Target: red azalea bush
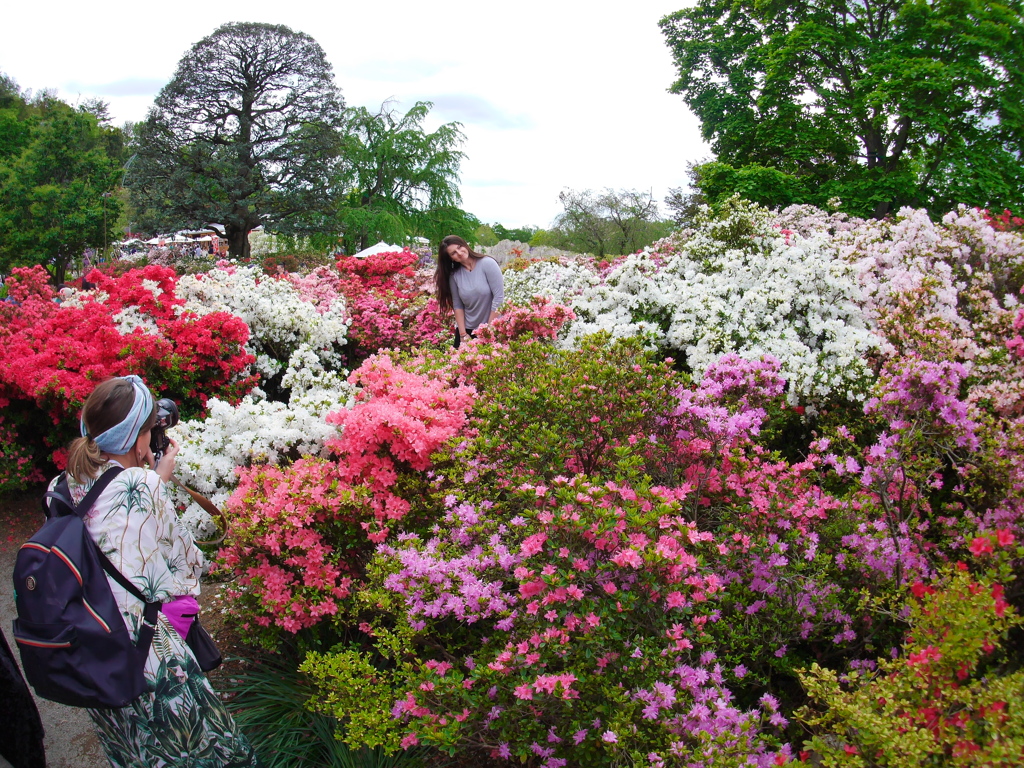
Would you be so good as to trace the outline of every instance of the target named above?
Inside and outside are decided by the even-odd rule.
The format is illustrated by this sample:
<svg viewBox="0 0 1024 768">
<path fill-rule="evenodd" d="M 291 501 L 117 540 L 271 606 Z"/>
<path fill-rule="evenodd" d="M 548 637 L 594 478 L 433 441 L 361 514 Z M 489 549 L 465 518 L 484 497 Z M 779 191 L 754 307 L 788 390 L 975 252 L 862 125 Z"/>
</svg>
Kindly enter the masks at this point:
<svg viewBox="0 0 1024 768">
<path fill-rule="evenodd" d="M 364 258 L 342 257 L 336 262 L 336 268 L 343 279 L 352 280 L 369 289 L 393 290 L 397 281 L 403 278 L 411 279 L 415 277 L 415 265 L 419 259 L 419 255 L 409 250 L 374 254 Z"/>
<path fill-rule="evenodd" d="M 339 289 L 345 296 L 352 320 L 348 336 L 350 364 L 355 365 L 381 349 L 409 349 L 416 345 L 440 343 L 450 335 L 442 328 L 436 315 L 437 307 L 433 294 L 432 275 L 416 271 L 419 254 L 406 250 L 401 252 L 375 254 L 365 258 L 342 257 L 337 263 Z"/>
<path fill-rule="evenodd" d="M 1002 213 L 998 214 L 994 214 L 986 210 L 982 210 L 982 213 L 987 222 L 995 229 L 999 231 L 1009 231 L 1018 232 L 1024 230 L 1024 219 L 1018 216 L 1014 216 L 1009 209 L 1004 209 Z"/>
<path fill-rule="evenodd" d="M 8 282 L 14 303 L 0 303 L 0 336 L 4 366 L 0 367 L 0 396 L 9 402 L 10 423 L 18 426 L 16 441 L 23 445 L 21 456 L 31 455 L 36 470 L 49 458 L 62 465 L 61 449 L 76 433 L 80 406 L 98 383 L 114 375 L 141 374 L 155 393 L 178 400 L 185 415 L 201 412 L 209 396 L 237 399 L 254 387 L 255 378 L 245 375 L 253 359 L 244 350 L 249 330 L 238 318 L 219 312 L 198 318 L 190 315 L 175 316 L 174 271 L 152 266 L 114 278 L 94 270 L 89 276 L 99 287 L 95 297 L 83 293 L 79 299 L 56 304 L 43 267 L 14 270 Z M 22 487 L 31 473 L 8 472 L 0 480 L 0 489 Z M 127 313 L 137 318 L 137 327 L 127 332 L 118 327 L 119 318 Z"/>
</svg>

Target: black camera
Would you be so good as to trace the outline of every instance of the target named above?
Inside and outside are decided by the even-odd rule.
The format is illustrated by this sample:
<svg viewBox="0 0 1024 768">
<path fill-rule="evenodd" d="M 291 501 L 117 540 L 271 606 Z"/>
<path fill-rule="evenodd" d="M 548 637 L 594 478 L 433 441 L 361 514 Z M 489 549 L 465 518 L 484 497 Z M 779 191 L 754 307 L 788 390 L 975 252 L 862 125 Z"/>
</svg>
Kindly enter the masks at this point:
<svg viewBox="0 0 1024 768">
<path fill-rule="evenodd" d="M 166 429 L 178 425 L 180 417 L 178 406 L 173 400 L 166 398 L 156 401 L 157 415 L 156 422 L 151 432 L 151 448 L 154 458 L 158 461 L 169 446 L 170 440 L 166 434 Z"/>
</svg>

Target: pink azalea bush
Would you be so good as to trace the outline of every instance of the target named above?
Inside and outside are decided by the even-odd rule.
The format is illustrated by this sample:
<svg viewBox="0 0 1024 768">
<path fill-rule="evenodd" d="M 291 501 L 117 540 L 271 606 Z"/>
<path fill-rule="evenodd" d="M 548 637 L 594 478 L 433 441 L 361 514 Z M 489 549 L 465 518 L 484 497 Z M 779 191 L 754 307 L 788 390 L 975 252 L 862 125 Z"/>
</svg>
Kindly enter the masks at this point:
<svg viewBox="0 0 1024 768">
<path fill-rule="evenodd" d="M 328 442 L 332 460 L 302 458 L 286 469 L 260 466 L 239 470 L 239 485 L 225 507 L 233 519 L 231 540 L 220 552 L 221 564 L 237 577 L 234 609 L 253 638 L 271 644 L 279 631 L 293 633 L 316 624 L 338 611 L 338 601 L 348 596 L 353 578 L 358 578 L 374 543 L 383 541 L 409 511 L 410 504 L 397 490 L 403 475 L 423 471 L 429 466 L 431 453 L 461 430 L 473 397 L 472 387 L 446 385 L 444 368 L 420 374 L 397 367 L 387 355 L 371 356 L 349 379 L 360 388 L 354 408 L 329 414 L 327 421 L 340 427 L 339 437 Z"/>
<path fill-rule="evenodd" d="M 379 349 L 399 348 L 408 349 L 416 345 L 440 343 L 451 334 L 438 323 L 436 302 L 433 298 L 432 274 L 417 269 L 419 254 L 407 250 L 400 252 L 375 254 L 365 258 L 343 257 L 336 263 L 338 290 L 343 293 L 349 305 L 352 321 L 349 333 L 349 362 L 354 366 Z"/>
</svg>

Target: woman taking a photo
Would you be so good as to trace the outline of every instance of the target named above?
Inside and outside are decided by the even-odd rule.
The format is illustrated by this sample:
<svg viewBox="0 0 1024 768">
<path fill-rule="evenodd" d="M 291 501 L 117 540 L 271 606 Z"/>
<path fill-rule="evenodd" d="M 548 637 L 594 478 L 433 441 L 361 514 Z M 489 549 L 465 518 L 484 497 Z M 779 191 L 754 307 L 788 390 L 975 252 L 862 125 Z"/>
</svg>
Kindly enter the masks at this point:
<svg viewBox="0 0 1024 768">
<path fill-rule="evenodd" d="M 78 506 L 102 474 L 118 466 L 123 470 L 105 487 L 83 519 L 89 533 L 113 564 L 149 601 L 164 603 L 143 670 L 150 689 L 124 708 L 88 709 L 111 765 L 120 768 L 197 765 L 254 768 L 259 761 L 196 662 L 183 637 L 191 620 L 181 614 L 185 603 L 195 607 L 205 560 L 189 532 L 180 525 L 165 485 L 171 476 L 178 445 L 172 441 L 157 467 L 149 444 L 157 413 L 152 395 L 140 377 L 130 376 L 103 381 L 86 400 L 81 417 L 81 436 L 70 445 L 67 480 L 73 503 Z M 108 575 L 110 587 L 131 634 L 136 637 L 143 621 L 144 604 Z"/>
<path fill-rule="evenodd" d="M 472 251 L 465 240 L 453 235 L 444 238 L 441 243 L 435 277 L 438 299 L 442 316 L 454 311 L 456 323 L 454 346 L 458 350 L 463 337 L 473 337 L 477 328 L 494 320 L 504 299 L 503 281 L 500 267 L 493 258 Z"/>
</svg>

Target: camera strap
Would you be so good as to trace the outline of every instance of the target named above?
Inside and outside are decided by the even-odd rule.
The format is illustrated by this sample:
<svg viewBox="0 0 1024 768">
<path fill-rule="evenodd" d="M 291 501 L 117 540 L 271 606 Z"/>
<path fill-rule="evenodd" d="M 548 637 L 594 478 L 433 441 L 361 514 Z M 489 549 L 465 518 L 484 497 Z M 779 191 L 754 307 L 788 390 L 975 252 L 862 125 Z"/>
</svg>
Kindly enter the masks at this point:
<svg viewBox="0 0 1024 768">
<path fill-rule="evenodd" d="M 196 543 L 203 545 L 216 545 L 221 543 L 225 538 L 229 528 L 228 520 L 225 513 L 221 510 L 209 499 L 205 496 L 182 483 L 176 476 L 172 475 L 171 480 L 174 484 L 186 492 L 201 507 L 213 517 L 220 519 L 220 527 L 221 531 L 220 535 L 212 539 L 206 540 L 197 540 Z"/>
</svg>

